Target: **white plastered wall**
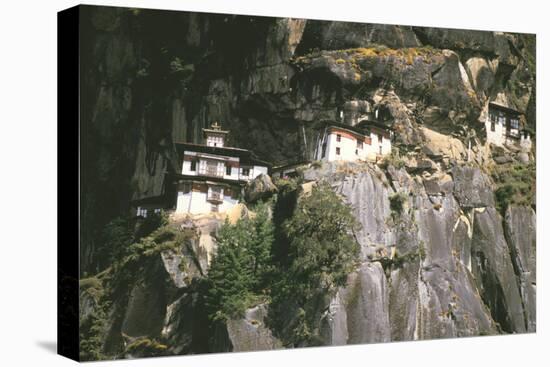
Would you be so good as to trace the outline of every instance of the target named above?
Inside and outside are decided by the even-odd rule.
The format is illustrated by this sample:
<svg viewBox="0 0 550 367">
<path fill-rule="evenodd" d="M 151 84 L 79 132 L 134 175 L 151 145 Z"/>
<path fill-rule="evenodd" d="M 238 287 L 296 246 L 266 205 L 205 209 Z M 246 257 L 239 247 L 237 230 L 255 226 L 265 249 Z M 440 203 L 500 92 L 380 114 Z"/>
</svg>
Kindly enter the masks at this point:
<svg viewBox="0 0 550 367">
<path fill-rule="evenodd" d="M 391 143 L 390 139 L 383 137 L 381 142 L 379 142 L 377 134 L 371 132 L 371 143 L 370 145 L 364 142 L 362 148 L 357 146 L 357 139 L 342 135 L 339 142 L 337 139 L 338 132 L 332 131 L 325 136 L 326 144 L 326 150 L 324 159 L 322 156 L 323 136 L 320 137 L 315 158 L 316 160 L 329 161 L 346 161 L 367 160 L 365 159 L 375 160 L 377 156 L 384 155 L 391 153 Z M 340 147 L 340 154 L 336 155 L 336 148 Z"/>
<path fill-rule="evenodd" d="M 506 130 L 505 124 L 502 119 L 498 118 L 495 124 L 495 128 L 493 132 L 491 129 L 491 124 L 490 115 L 491 114 L 487 113 L 485 124 L 486 131 L 487 137 L 487 142 L 498 146 L 502 146 L 505 142 L 505 128 Z"/>
<path fill-rule="evenodd" d="M 176 210 L 176 214 L 181 214 L 185 213 L 194 214 L 203 214 L 211 212 L 212 204 L 207 201 L 207 193 L 195 191 L 191 191 L 187 193 L 178 192 Z M 218 212 L 223 212 L 228 210 L 240 202 L 237 199 L 224 194 L 223 200 L 218 207 Z"/>
</svg>

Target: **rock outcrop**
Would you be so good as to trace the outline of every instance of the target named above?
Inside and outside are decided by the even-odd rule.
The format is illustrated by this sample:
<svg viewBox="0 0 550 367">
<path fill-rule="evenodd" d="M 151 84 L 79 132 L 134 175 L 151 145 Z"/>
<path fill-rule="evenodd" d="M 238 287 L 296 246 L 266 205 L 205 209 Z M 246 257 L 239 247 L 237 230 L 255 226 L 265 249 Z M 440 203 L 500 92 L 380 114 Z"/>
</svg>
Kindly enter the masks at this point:
<svg viewBox="0 0 550 367">
<path fill-rule="evenodd" d="M 268 313 L 265 305 L 261 304 L 245 311 L 245 316 L 241 319 L 233 319 L 229 320 L 223 325 L 218 326 L 212 342 L 212 351 L 219 352 L 229 352 L 233 351 L 237 352 L 278 349 L 282 348 L 282 344 L 278 339 L 273 336 L 271 331 L 265 325 Z"/>
<path fill-rule="evenodd" d="M 264 174 L 260 174 L 245 187 L 245 198 L 248 203 L 253 203 L 259 200 L 263 200 L 267 199 L 277 192 L 277 187 L 273 183 L 270 176 Z"/>
</svg>

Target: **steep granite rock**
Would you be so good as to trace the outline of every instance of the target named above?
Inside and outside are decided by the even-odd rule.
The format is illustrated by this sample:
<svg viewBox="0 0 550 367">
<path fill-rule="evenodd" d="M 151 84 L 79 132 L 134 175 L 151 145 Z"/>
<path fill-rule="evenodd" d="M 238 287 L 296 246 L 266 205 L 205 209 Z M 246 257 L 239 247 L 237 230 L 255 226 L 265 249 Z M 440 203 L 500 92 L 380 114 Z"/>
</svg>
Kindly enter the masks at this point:
<svg viewBox="0 0 550 367">
<path fill-rule="evenodd" d="M 454 186 L 453 193 L 462 208 L 494 207 L 495 203 L 490 181 L 487 175 L 482 172 L 479 168 L 464 166 L 463 167 L 457 166 L 452 169 L 451 173 L 454 181 Z"/>
<path fill-rule="evenodd" d="M 532 332 L 536 331 L 536 215 L 532 208 L 526 207 L 511 206 L 506 210 L 505 219 L 505 234 L 509 246 L 515 273 L 519 278 L 520 290 L 524 309 L 527 331 Z"/>
<path fill-rule="evenodd" d="M 484 301 L 489 307 L 494 320 L 499 323 L 501 328 L 507 332 L 526 332 L 526 326 L 524 315 L 523 302 L 519 291 L 518 280 L 515 274 L 508 246 L 504 234 L 501 215 L 493 208 L 489 207 L 484 209 L 474 210 L 474 226 L 472 242 L 472 272 Z"/>
<path fill-rule="evenodd" d="M 217 352 L 226 352 L 233 351 L 237 352 L 278 349 L 282 348 L 281 342 L 273 336 L 270 330 L 264 325 L 267 317 L 267 307 L 264 305 L 259 305 L 252 308 L 248 309 L 242 319 L 233 319 L 229 320 L 223 325 L 218 325 L 212 346 L 212 351 Z"/>
<path fill-rule="evenodd" d="M 324 21 L 313 21 L 309 20 L 306 25 L 299 48 L 296 53 L 302 54 L 309 52 L 314 49 L 324 49 L 328 50 L 352 48 L 357 47 L 366 47 L 379 44 L 382 44 L 397 48 L 402 47 L 416 47 L 421 45 L 415 34 L 410 26 L 405 26 L 346 22 Z"/>
</svg>

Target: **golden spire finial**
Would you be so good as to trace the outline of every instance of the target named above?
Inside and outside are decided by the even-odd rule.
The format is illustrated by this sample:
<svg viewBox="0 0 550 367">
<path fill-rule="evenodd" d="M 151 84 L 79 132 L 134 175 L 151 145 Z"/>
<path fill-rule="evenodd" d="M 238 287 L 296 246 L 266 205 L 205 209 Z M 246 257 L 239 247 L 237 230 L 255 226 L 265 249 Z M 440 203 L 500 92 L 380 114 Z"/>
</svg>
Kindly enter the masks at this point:
<svg viewBox="0 0 550 367">
<path fill-rule="evenodd" d="M 211 124 L 212 129 L 217 130 L 221 130 L 221 124 L 220 126 L 216 120 L 212 125 Z"/>
</svg>

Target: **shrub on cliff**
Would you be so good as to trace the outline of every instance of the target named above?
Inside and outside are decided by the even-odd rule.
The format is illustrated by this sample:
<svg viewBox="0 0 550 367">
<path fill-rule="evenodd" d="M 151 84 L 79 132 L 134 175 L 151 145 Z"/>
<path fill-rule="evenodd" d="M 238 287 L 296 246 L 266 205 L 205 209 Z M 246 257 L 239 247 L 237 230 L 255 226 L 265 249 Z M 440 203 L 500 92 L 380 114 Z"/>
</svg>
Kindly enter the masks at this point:
<svg viewBox="0 0 550 367">
<path fill-rule="evenodd" d="M 502 214 L 509 205 L 524 205 L 529 206 L 533 204 L 536 187 L 536 172 L 534 163 L 527 165 L 517 163 L 508 165 L 498 166 L 492 171 L 492 176 L 496 184 L 495 196 L 497 208 Z"/>
<path fill-rule="evenodd" d="M 313 189 L 310 195 L 300 198 L 291 216 L 282 225 L 282 231 L 287 241 L 287 259 L 279 265 L 278 274 L 273 283 L 270 322 L 272 326 L 287 345 L 299 346 L 316 344 L 319 305 L 323 304 L 328 296 L 339 286 L 345 285 L 348 273 L 352 272 L 359 256 L 359 246 L 353 234 L 359 225 L 351 210 L 328 185 L 322 184 Z"/>
<path fill-rule="evenodd" d="M 133 218 L 127 217 L 117 217 L 107 224 L 102 230 L 99 237 L 101 245 L 98 252 L 101 254 L 100 268 L 103 269 L 107 268 L 117 261 L 120 261 L 131 253 L 130 249 L 133 243 L 138 242 L 143 238 L 150 235 L 156 230 L 168 224 L 168 217 L 166 213 L 162 212 L 158 213 L 151 213 L 148 217 L 137 221 Z"/>
<path fill-rule="evenodd" d="M 407 195 L 403 193 L 396 193 L 389 196 L 390 206 L 392 218 L 395 220 L 402 214 L 407 200 Z"/>
<path fill-rule="evenodd" d="M 309 294 L 317 288 L 329 289 L 338 286 L 344 285 L 347 275 L 352 271 L 359 252 L 359 246 L 352 233 L 358 228 L 358 223 L 350 209 L 329 186 L 322 184 L 312 190 L 311 194 L 300 200 L 292 217 L 283 224 L 286 235 L 289 240 L 289 256 L 292 260 L 289 271 L 296 276 L 298 286 L 301 294 Z"/>
</svg>

